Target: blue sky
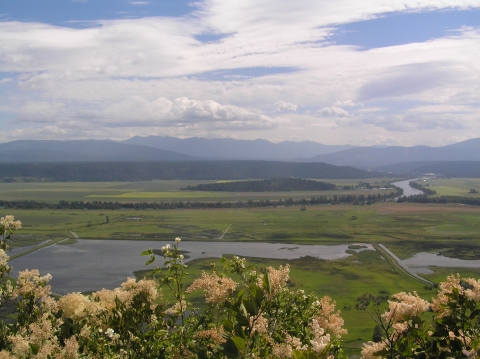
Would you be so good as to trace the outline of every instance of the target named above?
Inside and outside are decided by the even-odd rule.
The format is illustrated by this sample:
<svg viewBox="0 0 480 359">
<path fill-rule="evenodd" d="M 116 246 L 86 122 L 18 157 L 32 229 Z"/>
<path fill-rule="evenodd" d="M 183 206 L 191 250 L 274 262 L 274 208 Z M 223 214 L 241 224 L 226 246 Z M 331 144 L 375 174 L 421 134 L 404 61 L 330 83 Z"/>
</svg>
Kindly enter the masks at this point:
<svg viewBox="0 0 480 359">
<path fill-rule="evenodd" d="M 384 0 L 340 0 L 334 3 L 326 0 L 272 0 L 140 1 L 116 0 L 9 0 L 0 4 L 0 121 L 4 130 L 0 136 L 0 142 L 23 139 L 127 138 L 138 135 L 165 135 L 181 137 L 226 137 L 250 139 L 262 138 L 278 142 L 284 140 L 309 140 L 329 144 L 384 145 L 442 145 L 480 136 L 480 0 L 404 0 L 395 2 Z"/>
</svg>

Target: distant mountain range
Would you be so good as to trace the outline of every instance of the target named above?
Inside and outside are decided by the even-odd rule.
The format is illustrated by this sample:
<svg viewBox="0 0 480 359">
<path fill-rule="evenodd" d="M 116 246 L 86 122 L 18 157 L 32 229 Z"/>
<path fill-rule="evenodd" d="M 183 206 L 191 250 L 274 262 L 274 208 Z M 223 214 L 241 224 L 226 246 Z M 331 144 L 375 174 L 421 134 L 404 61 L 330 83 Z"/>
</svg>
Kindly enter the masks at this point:
<svg viewBox="0 0 480 359">
<path fill-rule="evenodd" d="M 416 146 L 412 147 L 389 146 L 355 147 L 351 145 L 325 145 L 311 141 L 295 142 L 288 141 L 276 143 L 265 140 L 244 140 L 193 138 L 181 139 L 170 137 L 148 136 L 150 137 L 134 137 L 121 142 L 109 140 L 87 140 L 57 141 L 23 140 L 0 144 L 0 162 L 8 163 L 95 162 L 146 162 L 187 161 L 191 163 L 198 161 L 237 160 L 252 161 L 321 162 L 337 166 L 348 166 L 363 169 L 402 173 L 414 173 L 429 172 L 453 174 L 455 168 L 464 174 L 470 165 L 470 172 L 480 171 L 480 138 L 473 139 L 441 147 Z M 455 166 L 451 163 L 464 161 Z M 467 165 L 465 161 L 471 161 Z"/>
<path fill-rule="evenodd" d="M 20 140 L 7 143 L 0 144 L 0 162 L 30 163 L 51 162 L 90 162 L 123 161 L 182 161 L 199 159 L 187 155 L 161 149 L 138 145 L 132 145 L 106 140 L 73 140 L 69 141 L 39 140 Z"/>
<path fill-rule="evenodd" d="M 367 147 L 358 147 L 328 154 L 320 155 L 309 158 L 304 158 L 300 161 L 309 162 L 320 162 L 327 163 L 339 166 L 353 166 L 358 168 L 371 169 L 375 169 L 384 166 L 407 162 L 432 161 L 480 161 L 480 138 L 476 138 L 458 143 L 441 147 L 416 146 L 412 147 L 408 147 L 392 146 L 383 148 Z"/>
<path fill-rule="evenodd" d="M 278 143 L 273 143 L 269 141 L 260 139 L 252 140 L 221 139 L 191 138 L 182 139 L 171 137 L 164 137 L 154 136 L 142 137 L 136 136 L 122 142 L 128 144 L 147 146 L 155 148 L 177 152 L 186 155 L 209 160 L 264 160 L 293 161 L 300 157 L 312 157 L 318 155 L 327 154 L 350 149 L 356 147 L 351 145 L 325 145 L 320 143 L 309 141 L 298 142 L 286 141 Z"/>
</svg>

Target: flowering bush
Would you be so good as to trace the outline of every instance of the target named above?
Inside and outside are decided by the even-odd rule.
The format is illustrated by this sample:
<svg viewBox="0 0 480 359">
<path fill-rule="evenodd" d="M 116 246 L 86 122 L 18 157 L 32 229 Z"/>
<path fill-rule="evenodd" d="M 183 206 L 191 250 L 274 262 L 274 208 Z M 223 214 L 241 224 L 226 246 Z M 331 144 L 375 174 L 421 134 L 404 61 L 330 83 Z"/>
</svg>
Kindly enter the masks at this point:
<svg viewBox="0 0 480 359">
<path fill-rule="evenodd" d="M 449 276 L 446 282 L 440 284 L 438 294 L 430 303 L 418 297 L 416 293 L 399 293 L 393 296 L 394 301 L 388 301 L 389 308 L 383 315 L 378 312 L 378 301 L 373 300 L 374 310 L 372 314 L 384 331 L 384 337 L 377 343 L 370 342 L 363 345 L 362 358 L 366 359 L 379 358 L 478 358 L 480 349 L 480 328 L 479 324 L 480 310 L 480 281 L 471 278 L 462 280 L 458 274 Z M 360 299 L 365 309 L 373 298 L 368 296 Z M 423 314 L 428 311 L 433 313 L 433 318 L 425 319 Z"/>
</svg>

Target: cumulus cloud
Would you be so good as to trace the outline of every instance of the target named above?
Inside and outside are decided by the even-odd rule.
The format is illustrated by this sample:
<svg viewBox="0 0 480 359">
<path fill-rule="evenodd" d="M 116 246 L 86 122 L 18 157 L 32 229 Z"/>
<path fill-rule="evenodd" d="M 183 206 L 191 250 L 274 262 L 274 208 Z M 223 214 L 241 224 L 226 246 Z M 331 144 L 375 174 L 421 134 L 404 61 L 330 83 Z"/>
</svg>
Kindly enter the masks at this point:
<svg viewBox="0 0 480 359">
<path fill-rule="evenodd" d="M 331 107 L 326 107 L 321 109 L 317 111 L 317 114 L 320 115 L 330 117 L 346 117 L 350 116 L 349 112 L 343 109 L 336 106 L 329 106 Z"/>
<path fill-rule="evenodd" d="M 193 100 L 183 97 L 171 100 L 161 97 L 151 101 L 139 96 L 134 96 L 125 100 L 102 108 L 92 109 L 79 108 L 69 113 L 64 109 L 57 107 L 50 108 L 47 103 L 38 103 L 34 102 L 26 104 L 22 109 L 22 115 L 18 117 L 17 122 L 27 122 L 46 123 L 59 121 L 60 112 L 63 125 L 69 127 L 76 122 L 85 124 L 89 123 L 95 126 L 128 127 L 150 127 L 154 126 L 165 127 L 175 127 L 194 126 L 201 128 L 244 130 L 260 130 L 273 128 L 285 120 L 281 118 L 274 118 L 264 115 L 260 111 L 248 110 L 232 105 L 223 105 L 211 100 Z"/>
<path fill-rule="evenodd" d="M 279 101 L 275 103 L 276 109 L 276 111 L 280 112 L 283 111 L 296 111 L 297 109 L 297 105 L 290 103 L 282 101 Z"/>
<path fill-rule="evenodd" d="M 344 101 L 336 101 L 334 104 L 334 106 L 341 107 L 355 107 L 359 106 L 363 107 L 363 104 L 359 103 L 355 103 L 351 100 L 348 100 Z"/>
</svg>

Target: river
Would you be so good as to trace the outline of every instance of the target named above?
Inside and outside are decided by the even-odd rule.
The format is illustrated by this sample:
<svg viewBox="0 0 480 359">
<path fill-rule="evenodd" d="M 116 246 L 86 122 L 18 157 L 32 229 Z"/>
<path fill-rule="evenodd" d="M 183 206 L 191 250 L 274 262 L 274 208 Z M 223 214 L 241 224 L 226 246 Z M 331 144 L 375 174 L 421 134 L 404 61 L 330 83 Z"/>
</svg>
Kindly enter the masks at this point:
<svg viewBox="0 0 480 359">
<path fill-rule="evenodd" d="M 423 192 L 417 189 L 413 188 L 409 185 L 409 182 L 417 180 L 418 179 L 408 179 L 410 180 L 405 180 L 392 183 L 392 185 L 403 189 L 403 196 L 409 196 L 414 195 L 423 194 Z"/>
</svg>

